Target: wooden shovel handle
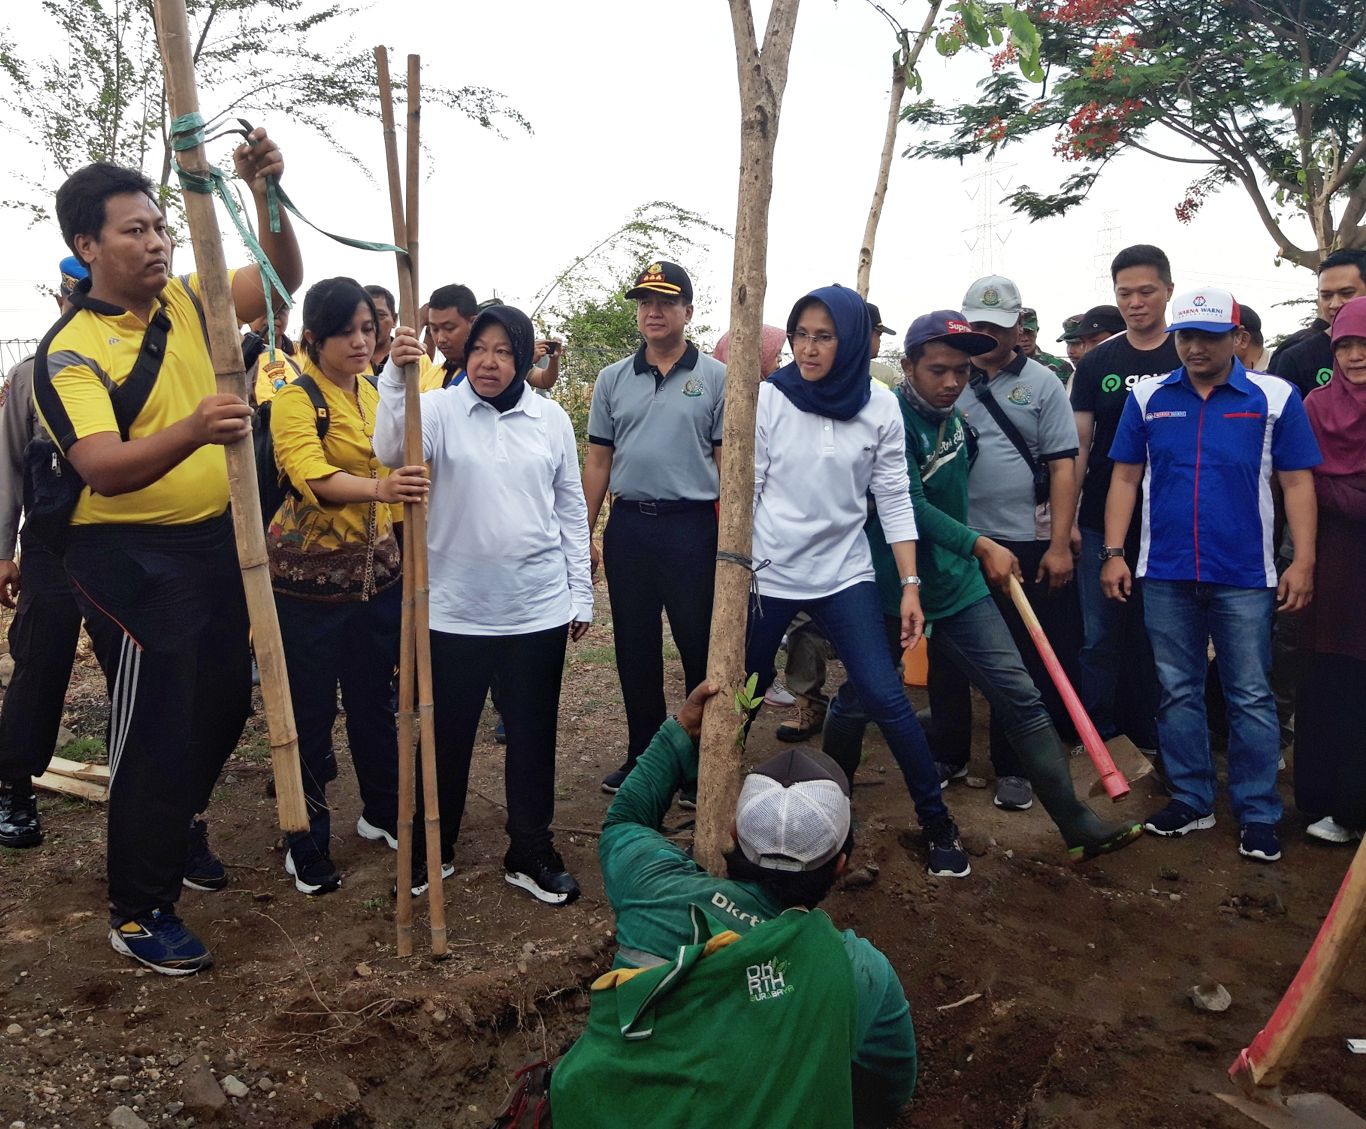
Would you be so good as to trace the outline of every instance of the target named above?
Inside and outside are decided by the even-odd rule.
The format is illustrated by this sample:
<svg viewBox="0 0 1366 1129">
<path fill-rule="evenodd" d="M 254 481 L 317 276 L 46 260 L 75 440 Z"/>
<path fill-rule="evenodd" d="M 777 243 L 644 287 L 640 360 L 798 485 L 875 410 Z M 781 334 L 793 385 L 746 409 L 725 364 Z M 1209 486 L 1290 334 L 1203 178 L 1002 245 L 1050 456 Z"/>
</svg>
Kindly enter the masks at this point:
<svg viewBox="0 0 1366 1129">
<path fill-rule="evenodd" d="M 1025 625 L 1046 668 L 1059 693 L 1086 751 L 1097 771 L 1107 794 L 1116 802 L 1129 794 L 1128 782 L 1118 770 L 1074 689 L 1045 634 L 1018 580 L 1012 575 L 1009 581 L 1010 596 Z"/>
</svg>

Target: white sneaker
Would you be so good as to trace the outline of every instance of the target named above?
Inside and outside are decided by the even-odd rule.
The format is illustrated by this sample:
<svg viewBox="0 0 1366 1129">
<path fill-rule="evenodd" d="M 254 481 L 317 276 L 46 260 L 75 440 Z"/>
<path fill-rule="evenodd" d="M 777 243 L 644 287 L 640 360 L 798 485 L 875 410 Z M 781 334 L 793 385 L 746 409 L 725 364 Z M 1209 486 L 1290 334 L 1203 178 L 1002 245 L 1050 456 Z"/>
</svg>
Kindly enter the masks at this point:
<svg viewBox="0 0 1366 1129">
<path fill-rule="evenodd" d="M 775 682 L 766 691 L 764 699 L 765 704 L 774 708 L 788 708 L 795 704 L 795 697 L 779 683 Z"/>
<path fill-rule="evenodd" d="M 1307 835 L 1325 842 L 1337 844 L 1345 844 L 1362 838 L 1362 832 L 1350 829 L 1338 823 L 1330 817 L 1325 817 L 1307 826 L 1306 831 Z"/>
<path fill-rule="evenodd" d="M 426 872 L 424 868 L 423 875 L 420 881 L 410 887 L 412 896 L 419 897 L 426 893 L 429 888 L 429 882 L 425 876 Z M 455 868 L 453 864 L 443 862 L 441 866 L 441 875 L 443 882 L 455 874 Z"/>
<path fill-rule="evenodd" d="M 356 827 L 357 834 L 362 838 L 371 841 L 383 840 L 391 850 L 397 850 L 397 838 L 382 828 L 372 824 L 362 815 L 358 819 Z"/>
</svg>

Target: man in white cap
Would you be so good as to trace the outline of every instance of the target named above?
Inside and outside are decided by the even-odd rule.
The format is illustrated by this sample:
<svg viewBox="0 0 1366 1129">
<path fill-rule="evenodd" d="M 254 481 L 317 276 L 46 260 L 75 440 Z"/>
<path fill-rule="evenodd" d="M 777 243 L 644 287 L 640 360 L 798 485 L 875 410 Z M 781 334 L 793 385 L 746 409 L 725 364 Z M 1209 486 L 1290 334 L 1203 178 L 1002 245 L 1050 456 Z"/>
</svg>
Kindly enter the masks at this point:
<svg viewBox="0 0 1366 1129">
<path fill-rule="evenodd" d="M 1069 543 L 1077 496 L 1075 461 L 1078 448 L 1076 426 L 1065 388 L 1049 368 L 1017 351 L 1023 308 L 1019 288 L 1009 279 L 994 274 L 974 281 L 963 299 L 962 312 L 972 331 L 995 339 L 996 349 L 973 357 L 971 380 L 956 404 L 978 436 L 978 448 L 969 479 L 968 526 L 1012 552 L 1019 559 L 1024 589 L 1058 654 L 1075 655 L 1080 643 L 1072 580 L 1073 558 Z M 951 665 L 931 663 L 932 744 L 945 781 L 965 776 L 971 737 L 971 708 L 968 682 Z M 1005 810 L 1027 810 L 1034 802 L 1033 789 L 998 717 L 992 716 L 990 754 L 996 778 L 995 805 Z M 1070 719 L 1009 597 L 997 593 L 997 601 L 1052 720 L 1066 739 L 1073 731 Z"/>
<path fill-rule="evenodd" d="M 680 959 L 680 948 L 729 930 L 743 939 L 784 936 L 793 927 L 809 932 L 827 949 L 821 975 L 801 975 L 808 1005 L 823 1007 L 831 1020 L 782 1025 L 800 1031 L 805 1080 L 784 1073 L 781 1086 L 815 1085 L 823 1102 L 836 1094 L 843 1114 L 807 1124 L 890 1124 L 914 1088 L 917 1063 L 913 1025 L 904 991 L 886 956 L 848 929 L 837 933 L 824 914 L 810 913 L 844 871 L 852 844 L 847 776 L 831 758 L 808 747 L 792 746 L 747 774 L 735 809 L 735 847 L 727 856 L 728 878 L 715 878 L 659 830 L 676 789 L 695 782 L 702 708 L 718 687 L 705 683 L 695 688 L 675 718 L 667 719 L 611 802 L 599 844 L 605 891 L 617 917 L 617 969 L 647 969 Z M 588 1116 L 581 1102 L 603 1100 L 603 1090 L 641 1100 L 644 1090 L 668 1102 L 667 1087 L 653 1086 L 647 1068 L 627 1058 L 631 1041 L 603 1057 L 593 1021 L 576 1065 L 558 1074 L 553 1099 L 557 1126 L 561 1108 L 580 1112 L 565 1125 L 752 1124 L 704 1103 L 729 1100 L 727 1088 L 712 1096 L 703 1085 L 689 1094 L 690 1116 L 683 1119 Z M 834 1018 L 853 1011 L 852 1040 Z M 616 1068 L 599 1074 L 593 1063 L 616 1062 Z M 608 1101 L 610 1108 L 623 1115 L 629 1111 Z M 785 1118 L 762 1124 L 798 1124 Z M 793 915 L 814 920 L 797 925 Z"/>
<path fill-rule="evenodd" d="M 1236 356 L 1241 311 L 1229 291 L 1211 287 L 1182 294 L 1173 302 L 1170 326 L 1182 365 L 1164 378 L 1142 381 L 1129 393 L 1109 454 L 1114 465 L 1106 504 L 1101 584 L 1107 596 L 1124 602 L 1132 592 L 1132 576 L 1122 547 L 1142 485 L 1142 531 L 1136 571 L 1142 582 L 1145 624 L 1153 645 L 1162 697 L 1156 725 L 1171 802 L 1144 824 L 1154 835 L 1177 836 L 1214 827 L 1215 772 L 1210 752 L 1205 700 L 1208 645 L 1213 641 L 1229 718 L 1228 787 L 1231 806 L 1240 826 L 1240 854 L 1260 862 L 1273 862 L 1281 856 L 1277 827 L 1283 810 L 1276 786 L 1280 730 L 1269 680 L 1273 613 L 1299 611 L 1312 599 L 1317 509 L 1311 469 L 1322 460 L 1300 399 L 1291 385 L 1279 378 L 1247 371 Z M 1282 489 L 1286 519 L 1297 549 L 1296 558 L 1278 579 L 1274 551 L 1272 475 Z"/>
</svg>

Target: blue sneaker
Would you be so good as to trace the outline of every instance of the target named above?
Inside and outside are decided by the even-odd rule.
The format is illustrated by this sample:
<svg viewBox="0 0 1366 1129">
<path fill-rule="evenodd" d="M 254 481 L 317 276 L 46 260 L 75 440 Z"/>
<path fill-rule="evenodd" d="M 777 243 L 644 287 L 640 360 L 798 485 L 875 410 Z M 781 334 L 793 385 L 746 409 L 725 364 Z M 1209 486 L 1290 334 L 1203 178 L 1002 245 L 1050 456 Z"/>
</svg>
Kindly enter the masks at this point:
<svg viewBox="0 0 1366 1129">
<path fill-rule="evenodd" d="M 187 856 L 182 882 L 185 887 L 208 892 L 220 890 L 228 885 L 228 875 L 224 866 L 209 846 L 207 836 L 207 825 L 205 820 L 193 820 L 189 830 Z"/>
<path fill-rule="evenodd" d="M 1258 823 L 1248 823 L 1241 828 L 1239 853 L 1244 857 L 1267 863 L 1279 860 L 1281 856 L 1281 847 L 1276 827 L 1270 824 Z"/>
<path fill-rule="evenodd" d="M 158 910 L 152 913 L 111 928 L 109 935 L 111 946 L 118 953 L 131 957 L 156 972 L 170 976 L 189 975 L 210 967 L 213 963 L 211 955 L 202 942 L 186 927 L 178 916 Z"/>
<path fill-rule="evenodd" d="M 956 823 L 947 815 L 929 824 L 923 826 L 923 835 L 928 847 L 929 854 L 928 875 L 939 877 L 966 878 L 971 872 L 968 856 L 963 848 Z"/>
<path fill-rule="evenodd" d="M 1150 833 L 1164 837 L 1181 837 L 1193 831 L 1210 829 L 1216 824 L 1213 813 L 1200 814 L 1179 801 L 1173 800 L 1144 822 L 1144 829 Z"/>
<path fill-rule="evenodd" d="M 494 739 L 497 744 L 504 745 L 507 743 L 507 738 L 504 720 L 501 714 L 498 714 L 495 726 L 494 735 Z"/>
</svg>

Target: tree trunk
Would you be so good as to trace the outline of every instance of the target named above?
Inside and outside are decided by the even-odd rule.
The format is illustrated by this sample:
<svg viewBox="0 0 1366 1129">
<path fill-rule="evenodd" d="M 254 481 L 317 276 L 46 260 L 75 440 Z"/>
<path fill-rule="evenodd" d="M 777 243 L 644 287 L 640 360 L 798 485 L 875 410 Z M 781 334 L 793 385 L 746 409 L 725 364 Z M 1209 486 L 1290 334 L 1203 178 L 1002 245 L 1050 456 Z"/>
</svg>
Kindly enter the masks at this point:
<svg viewBox="0 0 1366 1129">
<path fill-rule="evenodd" d="M 887 120 L 876 182 L 859 254 L 856 287 L 861 298 L 867 299 L 876 238 L 887 191 L 891 166 L 895 153 L 895 139 L 909 77 L 914 72 L 920 53 L 932 33 L 942 0 L 931 0 L 929 11 L 912 45 L 904 28 L 899 31 L 900 47 L 893 57 L 893 75 Z"/>
<path fill-rule="evenodd" d="M 907 84 L 906 68 L 902 64 L 900 50 L 893 56 L 893 76 L 885 134 L 874 191 L 866 223 L 862 245 L 859 252 L 856 288 L 859 295 L 866 300 L 869 292 L 871 269 L 877 232 L 888 186 L 891 165 L 894 155 L 896 133 L 900 118 L 901 107 Z"/>
<path fill-rule="evenodd" d="M 773 184 L 773 165 L 781 105 L 799 0 L 773 0 L 761 52 L 758 46 L 749 0 L 729 0 L 735 43 L 741 107 L 741 160 L 735 241 L 730 332 L 731 347 L 726 390 L 719 537 L 719 550 L 748 561 L 752 545 L 752 523 L 755 407 L 761 367 L 760 349 L 765 291 L 768 220 Z M 721 688 L 705 709 L 701 736 L 696 859 L 713 874 L 724 874 L 724 855 L 730 844 L 729 829 L 739 788 L 744 716 L 736 707 L 736 694 L 745 683 L 745 647 L 751 573 L 743 564 L 721 559 L 717 565 L 709 656 L 709 680 Z"/>
<path fill-rule="evenodd" d="M 309 825 L 302 787 L 296 730 L 274 597 L 271 586 L 257 486 L 252 442 L 249 436 L 226 447 L 232 518 L 267 718 L 280 826 L 287 831 L 306 831 Z M 248 399 L 235 311 L 212 195 L 185 191 L 183 199 L 192 239 L 218 392 Z M 156 0 L 156 10 L 171 113 L 176 118 L 199 111 L 190 51 L 184 0 Z M 183 153 L 182 164 L 188 172 L 203 174 L 209 167 L 202 143 Z"/>
</svg>

